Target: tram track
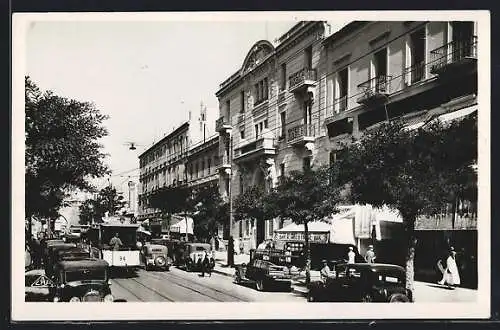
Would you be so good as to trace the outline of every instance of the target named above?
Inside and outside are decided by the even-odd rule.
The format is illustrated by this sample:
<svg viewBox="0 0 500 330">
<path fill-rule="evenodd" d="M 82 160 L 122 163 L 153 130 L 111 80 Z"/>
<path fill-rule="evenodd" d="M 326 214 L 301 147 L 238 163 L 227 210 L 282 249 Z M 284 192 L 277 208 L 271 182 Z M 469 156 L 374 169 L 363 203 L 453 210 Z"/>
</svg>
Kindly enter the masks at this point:
<svg viewBox="0 0 500 330">
<path fill-rule="evenodd" d="M 227 300 L 208 294 L 194 288 L 178 282 L 171 279 L 174 278 L 177 280 L 183 280 L 194 284 L 198 286 L 203 286 L 202 284 L 196 281 L 168 272 L 168 275 L 162 276 L 159 274 L 144 272 L 145 276 L 159 280 L 167 280 L 174 285 L 178 286 L 207 297 L 218 302 L 227 302 Z M 250 302 L 250 301 L 240 297 L 223 291 L 215 288 L 206 286 L 205 288 L 212 291 L 216 292 L 221 295 L 229 297 L 234 299 L 237 301 L 246 302 Z"/>
<path fill-rule="evenodd" d="M 130 278 L 126 279 L 121 279 L 127 281 L 131 281 L 137 284 L 154 293 L 164 299 L 170 302 L 175 302 L 175 300 L 156 290 L 148 286 L 134 278 Z M 121 282 L 116 280 L 118 279 L 113 279 L 113 283 L 116 283 L 121 287 L 132 294 L 133 296 L 137 297 L 140 301 L 144 301 L 141 297 L 136 294 L 131 290 L 123 285 L 123 283 L 119 283 Z"/>
</svg>

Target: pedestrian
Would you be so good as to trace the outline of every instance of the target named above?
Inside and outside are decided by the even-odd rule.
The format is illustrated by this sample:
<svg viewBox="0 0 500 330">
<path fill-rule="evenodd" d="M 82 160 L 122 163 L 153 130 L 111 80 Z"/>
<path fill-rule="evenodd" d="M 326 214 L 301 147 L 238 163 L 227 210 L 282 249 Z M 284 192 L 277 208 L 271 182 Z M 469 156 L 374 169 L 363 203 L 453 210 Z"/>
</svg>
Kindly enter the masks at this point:
<svg viewBox="0 0 500 330">
<path fill-rule="evenodd" d="M 374 250 L 373 245 L 369 245 L 368 250 L 366 253 L 365 257 L 365 261 L 368 263 L 374 263 L 376 258 L 376 256 Z"/>
<path fill-rule="evenodd" d="M 453 248 L 450 252 L 448 257 L 446 261 L 446 267 L 443 272 L 443 278 L 438 283 L 442 285 L 446 285 L 450 288 L 453 288 L 461 284 L 459 272 L 456 261 L 456 253 Z"/>
<path fill-rule="evenodd" d="M 354 264 L 355 262 L 355 257 L 356 255 L 354 251 L 353 252 L 353 247 L 351 247 L 353 246 L 349 247 L 348 256 L 348 261 L 347 259 L 348 264 Z"/>
<path fill-rule="evenodd" d="M 239 248 L 240 254 L 243 254 L 244 252 L 244 244 L 243 239 L 240 235 L 239 242 Z"/>
<path fill-rule="evenodd" d="M 328 265 L 327 260 L 322 260 L 323 266 L 323 267 L 320 272 L 320 276 L 321 280 L 325 285 L 327 281 L 327 280 L 330 276 L 331 269 L 330 268 Z"/>
<path fill-rule="evenodd" d="M 210 278 L 211 276 L 210 261 L 210 257 L 207 251 L 205 251 L 204 254 L 201 264 L 201 272 L 200 277 L 204 277 L 206 272 L 207 274 L 208 272 Z"/>
<path fill-rule="evenodd" d="M 120 238 L 118 233 L 115 233 L 115 236 L 112 238 L 111 239 L 109 244 L 113 249 L 115 251 L 119 250 L 120 247 L 124 245 L 123 244 Z"/>
</svg>

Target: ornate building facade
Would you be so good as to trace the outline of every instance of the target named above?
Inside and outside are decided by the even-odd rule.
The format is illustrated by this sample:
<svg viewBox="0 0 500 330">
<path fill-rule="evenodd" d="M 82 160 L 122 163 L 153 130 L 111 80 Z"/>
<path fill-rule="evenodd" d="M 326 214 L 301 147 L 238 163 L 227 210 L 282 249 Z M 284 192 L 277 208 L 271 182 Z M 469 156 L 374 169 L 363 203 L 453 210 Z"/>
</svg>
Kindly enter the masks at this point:
<svg viewBox="0 0 500 330">
<path fill-rule="evenodd" d="M 436 118 L 446 121 L 477 111 L 477 24 L 473 22 L 417 22 L 413 21 L 369 22 L 351 22 L 335 33 L 329 35 L 329 25 L 324 22 L 299 22 L 280 38 L 276 46 L 265 40 L 257 41 L 247 54 L 240 69 L 221 84 L 217 93 L 220 116 L 216 123 L 216 130 L 219 134 L 219 182 L 221 194 L 233 200 L 250 186 L 259 185 L 268 189 L 276 185 L 279 177 L 292 171 L 331 163 L 342 157 L 344 143 L 387 120 L 402 120 L 410 129 L 419 127 Z M 249 221 L 232 222 L 231 235 L 244 241 L 246 250 L 254 247 L 262 240 L 271 236 L 280 224 L 275 220 L 268 220 L 260 229 Z"/>
</svg>

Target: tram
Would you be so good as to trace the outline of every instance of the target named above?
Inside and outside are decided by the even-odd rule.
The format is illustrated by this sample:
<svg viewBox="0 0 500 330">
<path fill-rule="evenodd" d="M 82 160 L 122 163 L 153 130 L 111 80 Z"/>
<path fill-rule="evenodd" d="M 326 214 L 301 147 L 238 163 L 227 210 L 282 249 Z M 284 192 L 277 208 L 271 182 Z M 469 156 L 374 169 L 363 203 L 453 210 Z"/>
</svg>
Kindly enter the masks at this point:
<svg viewBox="0 0 500 330">
<path fill-rule="evenodd" d="M 100 249 L 102 258 L 107 261 L 110 267 L 127 269 L 140 267 L 140 251 L 142 244 L 137 239 L 137 229 L 139 228 L 139 224 L 109 223 L 104 223 L 97 226 L 94 226 L 87 231 L 87 236 L 91 245 Z M 113 237 L 118 237 L 121 242 L 121 245 L 115 247 L 110 244 Z"/>
</svg>

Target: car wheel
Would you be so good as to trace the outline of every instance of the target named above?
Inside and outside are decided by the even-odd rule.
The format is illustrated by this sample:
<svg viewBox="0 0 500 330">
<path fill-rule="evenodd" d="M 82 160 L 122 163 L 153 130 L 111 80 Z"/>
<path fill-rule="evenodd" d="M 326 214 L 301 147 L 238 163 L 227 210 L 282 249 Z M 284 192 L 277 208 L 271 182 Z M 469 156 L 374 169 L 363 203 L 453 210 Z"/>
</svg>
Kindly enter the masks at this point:
<svg viewBox="0 0 500 330">
<path fill-rule="evenodd" d="M 409 302 L 409 298 L 406 295 L 397 293 L 390 296 L 389 301 L 391 303 L 405 303 Z"/>
<path fill-rule="evenodd" d="M 372 296 L 370 295 L 372 294 L 367 293 L 365 294 L 364 294 L 362 298 L 362 302 L 372 302 L 373 300 Z"/>
<path fill-rule="evenodd" d="M 257 280 L 256 283 L 256 287 L 258 291 L 264 291 L 265 287 L 264 285 L 264 281 L 262 280 Z"/>
<path fill-rule="evenodd" d="M 161 257 L 157 257 L 154 262 L 155 262 L 155 266 L 160 267 L 158 268 L 162 268 L 165 267 L 166 263 L 166 259 L 165 258 L 160 256 Z"/>
</svg>

